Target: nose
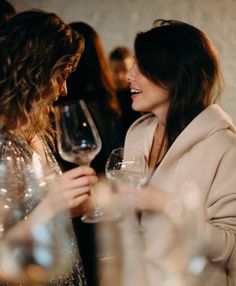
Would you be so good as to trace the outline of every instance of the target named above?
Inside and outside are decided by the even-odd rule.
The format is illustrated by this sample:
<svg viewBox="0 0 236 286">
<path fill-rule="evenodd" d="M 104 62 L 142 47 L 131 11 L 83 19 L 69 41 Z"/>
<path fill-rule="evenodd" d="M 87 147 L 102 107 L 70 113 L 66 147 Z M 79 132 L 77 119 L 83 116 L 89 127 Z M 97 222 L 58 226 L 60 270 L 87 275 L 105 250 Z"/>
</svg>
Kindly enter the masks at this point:
<svg viewBox="0 0 236 286">
<path fill-rule="evenodd" d="M 64 80 L 60 90 L 60 96 L 66 96 L 67 94 L 67 85 L 66 80 Z"/>
</svg>

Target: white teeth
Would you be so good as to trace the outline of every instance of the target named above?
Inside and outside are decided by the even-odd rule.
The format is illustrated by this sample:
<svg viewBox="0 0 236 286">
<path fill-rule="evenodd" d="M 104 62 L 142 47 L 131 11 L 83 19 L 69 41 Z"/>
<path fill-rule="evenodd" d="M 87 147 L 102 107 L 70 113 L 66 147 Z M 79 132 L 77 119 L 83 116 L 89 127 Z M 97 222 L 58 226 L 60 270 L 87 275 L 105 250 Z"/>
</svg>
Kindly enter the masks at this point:
<svg viewBox="0 0 236 286">
<path fill-rule="evenodd" d="M 133 89 L 131 89 L 131 93 L 133 94 L 137 94 L 143 92 L 141 90 Z"/>
</svg>

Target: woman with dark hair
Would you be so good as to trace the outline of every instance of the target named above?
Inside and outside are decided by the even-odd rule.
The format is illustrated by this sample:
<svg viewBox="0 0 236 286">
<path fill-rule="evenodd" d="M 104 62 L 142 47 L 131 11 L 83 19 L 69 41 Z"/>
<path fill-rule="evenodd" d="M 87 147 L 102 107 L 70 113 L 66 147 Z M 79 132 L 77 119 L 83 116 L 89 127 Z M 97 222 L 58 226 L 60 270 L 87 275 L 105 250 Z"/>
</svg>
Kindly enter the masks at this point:
<svg viewBox="0 0 236 286">
<path fill-rule="evenodd" d="M 112 150 L 122 145 L 124 137 L 121 131 L 120 120 L 120 110 L 116 95 L 116 90 L 112 75 L 101 38 L 98 34 L 89 24 L 82 22 L 76 22 L 69 25 L 76 31 L 84 37 L 85 43 L 85 47 L 78 66 L 67 80 L 68 92 L 67 97 L 62 97 L 58 100 L 57 104 L 83 99 L 87 105 L 96 125 L 101 137 L 102 145 L 102 149 L 90 165 L 100 174 L 104 174 L 106 161 L 108 156 Z M 87 274 L 89 286 L 98 285 L 96 270 L 97 261 L 96 257 L 95 230 L 93 224 L 84 224 L 79 217 L 73 219 L 74 228 L 80 246 L 82 259 L 84 263 L 85 270 Z M 73 165 L 64 161 L 59 159 L 64 170 L 70 169 Z"/>
<path fill-rule="evenodd" d="M 47 143 L 53 141 L 53 131 L 51 127 L 49 113 L 53 111 L 53 103 L 60 96 L 65 96 L 67 92 L 66 87 L 66 79 L 76 67 L 84 47 L 84 41 L 82 37 L 62 21 L 56 14 L 39 11 L 30 11 L 20 13 L 3 24 L 0 30 L 0 95 L 1 99 L 0 112 L 0 145 L 1 179 L 5 171 L 9 171 L 12 175 L 11 181 L 16 185 L 19 199 L 18 203 L 24 212 L 17 225 L 3 224 L 3 211 L 1 214 L 1 238 L 25 240 L 31 235 L 32 228 L 37 220 L 44 222 L 50 222 L 53 218 L 61 216 L 64 210 L 72 211 L 86 203 L 89 208 L 88 193 L 91 185 L 97 181 L 93 168 L 79 167 L 62 174 L 60 169 Z M 67 272 L 62 273 L 50 281 L 49 285 L 87 285 L 80 257 L 76 247 L 74 234 L 71 226 L 68 235 L 70 247 L 68 249 L 73 268 Z M 37 171 L 47 169 L 47 183 L 48 189 L 41 201 L 38 203 L 38 193 L 34 197 L 27 188 L 28 184 L 32 184 L 34 193 L 37 187 L 32 178 L 24 171 L 37 160 Z M 12 193 L 10 189 L 5 189 L 8 195 L 7 199 L 8 203 L 13 200 L 16 193 Z M 71 225 L 70 219 L 65 216 L 64 220 Z M 35 268 L 35 275 L 39 275 Z M 6 236 L 2 236 L 3 230 Z M 35 235 L 39 237 L 38 231 Z M 7 184 L 6 188 L 11 187 Z"/>
<path fill-rule="evenodd" d="M 235 189 L 236 185 L 236 135 L 235 127 L 228 116 L 217 103 L 220 93 L 222 84 L 218 56 L 213 45 L 205 34 L 194 26 L 178 21 L 157 20 L 153 28 L 137 35 L 134 43 L 135 57 L 133 65 L 127 75 L 132 95 L 132 108 L 137 111 L 147 113 L 133 124 L 127 134 L 125 144 L 126 151 L 130 148 L 143 150 L 148 158 L 150 174 L 150 185 L 138 191 L 130 191 L 137 206 L 142 213 L 140 222 L 144 230 L 144 239 L 153 263 L 147 265 L 155 271 L 158 264 L 154 249 L 158 247 L 158 240 L 161 234 L 157 231 L 159 214 L 165 212 L 166 203 L 171 195 L 183 194 L 183 188 L 189 181 L 199 192 L 202 199 L 202 214 L 205 219 L 202 223 L 204 231 L 201 242 L 208 261 L 204 278 L 199 277 L 198 285 L 234 285 L 233 275 L 235 271 L 236 199 Z M 185 189 L 187 197 L 189 189 Z"/>
</svg>

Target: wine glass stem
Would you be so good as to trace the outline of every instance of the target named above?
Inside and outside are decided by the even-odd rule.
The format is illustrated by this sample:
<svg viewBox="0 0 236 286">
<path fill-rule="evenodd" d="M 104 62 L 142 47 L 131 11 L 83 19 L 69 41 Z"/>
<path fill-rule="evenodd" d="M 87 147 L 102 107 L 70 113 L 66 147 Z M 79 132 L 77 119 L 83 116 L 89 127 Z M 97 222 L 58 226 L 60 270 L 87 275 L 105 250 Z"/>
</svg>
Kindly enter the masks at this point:
<svg viewBox="0 0 236 286">
<path fill-rule="evenodd" d="M 91 187 L 90 190 L 91 197 L 94 207 L 95 210 L 100 210 L 100 209 L 96 200 L 96 196 L 94 191 L 94 187 Z M 88 164 L 86 164 L 84 165 L 89 167 L 90 165 L 90 161 Z"/>
<path fill-rule="evenodd" d="M 90 188 L 91 198 L 92 199 L 94 206 L 95 210 L 99 209 L 96 199 L 94 191 L 94 187 L 92 187 Z"/>
</svg>

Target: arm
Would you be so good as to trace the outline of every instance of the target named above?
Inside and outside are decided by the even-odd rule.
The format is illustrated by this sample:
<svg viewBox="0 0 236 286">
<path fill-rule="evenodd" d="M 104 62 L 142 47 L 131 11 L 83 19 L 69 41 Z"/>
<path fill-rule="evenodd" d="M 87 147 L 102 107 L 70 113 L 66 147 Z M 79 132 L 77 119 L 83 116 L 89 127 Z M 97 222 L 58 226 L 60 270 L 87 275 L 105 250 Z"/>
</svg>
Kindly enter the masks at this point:
<svg viewBox="0 0 236 286">
<path fill-rule="evenodd" d="M 91 187 L 97 180 L 94 169 L 87 167 L 78 167 L 71 170 L 64 173 L 64 174 L 57 178 L 56 182 L 50 186 L 45 197 L 42 200 L 26 219 L 23 220 L 18 223 L 10 228 L 5 234 L 5 238 L 10 239 L 23 239 L 28 236 L 31 232 L 31 227 L 36 223 L 44 223 L 48 221 L 62 212 L 70 210 L 77 208 L 86 201 L 89 197 L 88 193 Z"/>
<path fill-rule="evenodd" d="M 206 211 L 207 221 L 205 229 L 205 237 L 206 241 L 205 246 L 205 251 L 212 262 L 220 262 L 222 263 L 229 262 L 229 265 L 235 264 L 236 258 L 235 246 L 236 240 L 236 146 L 233 146 L 223 157 L 219 165 L 213 182 L 209 191 L 206 203 Z"/>
</svg>

